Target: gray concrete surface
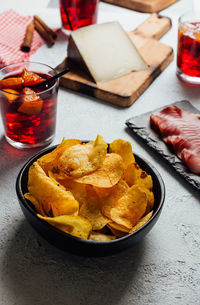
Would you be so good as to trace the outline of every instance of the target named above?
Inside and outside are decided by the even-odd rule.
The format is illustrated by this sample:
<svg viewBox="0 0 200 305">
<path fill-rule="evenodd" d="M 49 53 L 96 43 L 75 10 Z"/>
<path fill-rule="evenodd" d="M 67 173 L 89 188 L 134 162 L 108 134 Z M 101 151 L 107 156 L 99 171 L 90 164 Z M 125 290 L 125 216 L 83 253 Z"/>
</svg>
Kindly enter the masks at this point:
<svg viewBox="0 0 200 305">
<path fill-rule="evenodd" d="M 117 138 L 122 138 L 131 141 L 134 151 L 142 155 L 156 166 L 163 178 L 166 186 L 166 199 L 162 213 L 156 225 L 143 241 L 131 248 L 119 254 L 102 258 L 84 258 L 65 253 L 53 247 L 40 237 L 29 225 L 21 212 L 15 192 L 15 183 L 18 172 L 27 159 L 35 154 L 37 150 L 23 151 L 17 150 L 8 145 L 4 139 L 2 123 L 0 121 L 0 305 L 149 305 L 200 305 L 200 210 L 199 195 L 160 159 L 156 159 L 155 154 L 135 139 L 127 130 L 124 123 L 129 117 L 155 109 L 182 99 L 189 99 L 194 106 L 200 109 L 200 89 L 184 87 L 177 79 L 175 73 L 176 65 L 175 61 L 157 78 L 146 92 L 131 107 L 124 109 L 59 88 L 56 138 L 53 144 L 59 143 L 64 135 L 67 138 L 94 139 L 97 133 L 102 134 L 107 142 Z M 118 19 L 126 30 L 131 30 L 141 23 L 148 15 L 135 12 L 100 2 L 99 22 Z M 31 59 L 47 63 L 55 67 L 65 57 L 67 44 L 65 36 L 61 34 L 55 46 L 49 50 L 43 45 Z M 176 54 L 177 34 L 177 20 L 179 15 L 190 8 L 191 2 L 186 0 L 182 0 L 162 12 L 162 15 L 171 16 L 173 23 L 173 28 L 161 39 L 164 43 L 172 45 Z M 41 12 L 41 16 L 48 18 L 50 23 L 60 22 L 58 13 L 53 8 Z M 18 10 L 22 13 L 27 2 L 20 0 Z M 55 6 L 55 1 L 50 1 L 51 6 Z"/>
</svg>

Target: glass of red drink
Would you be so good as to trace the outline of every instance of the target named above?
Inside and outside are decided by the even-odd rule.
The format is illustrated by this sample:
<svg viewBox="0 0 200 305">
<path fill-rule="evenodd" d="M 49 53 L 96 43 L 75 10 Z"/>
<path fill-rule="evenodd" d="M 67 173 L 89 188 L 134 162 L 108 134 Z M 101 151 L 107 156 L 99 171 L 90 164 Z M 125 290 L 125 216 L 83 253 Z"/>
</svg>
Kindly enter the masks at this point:
<svg viewBox="0 0 200 305">
<path fill-rule="evenodd" d="M 179 18 L 178 38 L 177 61 L 177 74 L 180 79 L 187 83 L 199 85 L 200 83 L 200 15 L 195 15 L 195 12 L 188 12 Z"/>
<path fill-rule="evenodd" d="M 55 70 L 49 66 L 44 64 L 33 62 L 25 62 L 21 63 L 16 63 L 5 67 L 0 70 L 0 109 L 5 131 L 5 136 L 8 142 L 13 146 L 17 148 L 33 148 L 47 145 L 52 142 L 55 133 L 58 85 L 58 80 L 52 82 L 48 85 L 35 88 L 31 86 L 44 80 L 56 74 Z"/>
<path fill-rule="evenodd" d="M 62 23 L 63 28 L 69 31 L 72 31 L 77 29 L 88 25 L 95 24 L 97 20 L 97 16 L 98 6 L 99 0 L 60 0 L 60 11 Z"/>
</svg>

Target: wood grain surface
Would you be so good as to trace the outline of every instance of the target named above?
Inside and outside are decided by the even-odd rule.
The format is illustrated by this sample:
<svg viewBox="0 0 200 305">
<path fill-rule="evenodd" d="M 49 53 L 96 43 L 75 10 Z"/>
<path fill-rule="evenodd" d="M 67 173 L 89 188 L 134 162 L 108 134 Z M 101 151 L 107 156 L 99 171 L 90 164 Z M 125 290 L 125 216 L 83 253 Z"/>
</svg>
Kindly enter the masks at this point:
<svg viewBox="0 0 200 305">
<path fill-rule="evenodd" d="M 171 21 L 168 17 L 158 16 L 155 12 L 143 23 L 133 31 L 128 33 L 128 34 L 148 65 L 148 69 L 142 71 L 132 72 L 119 78 L 99 84 L 94 83 L 90 77 L 90 76 L 77 69 L 76 69 L 65 75 L 60 80 L 60 85 L 68 89 L 88 95 L 104 101 L 124 107 L 132 105 L 137 98 L 145 91 L 152 82 L 170 63 L 173 59 L 174 54 L 172 48 L 158 41 L 171 27 Z M 65 58 L 63 62 L 57 67 L 57 71 L 63 70 L 67 65 L 67 58 Z"/>
<path fill-rule="evenodd" d="M 158 12 L 164 9 L 179 0 L 101 0 L 104 2 L 123 7 L 142 12 L 149 13 Z"/>
</svg>

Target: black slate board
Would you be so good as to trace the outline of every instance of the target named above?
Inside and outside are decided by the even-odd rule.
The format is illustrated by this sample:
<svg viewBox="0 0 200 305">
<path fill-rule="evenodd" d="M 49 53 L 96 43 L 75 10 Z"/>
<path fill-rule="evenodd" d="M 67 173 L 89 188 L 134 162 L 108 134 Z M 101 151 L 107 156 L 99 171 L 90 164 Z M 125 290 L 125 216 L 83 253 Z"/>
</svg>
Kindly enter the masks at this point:
<svg viewBox="0 0 200 305">
<path fill-rule="evenodd" d="M 165 159 L 169 164 L 171 166 L 189 183 L 198 190 L 200 190 L 200 175 L 195 174 L 191 172 L 186 166 L 175 154 L 172 147 L 168 145 L 163 142 L 161 136 L 151 127 L 150 120 L 150 115 L 165 108 L 170 105 L 166 105 L 163 107 L 144 114 L 137 116 L 131 118 L 126 121 L 126 125 L 130 128 L 132 132 L 138 136 L 141 139 L 151 148 Z M 200 111 L 193 106 L 189 101 L 185 100 L 178 102 L 171 104 L 171 105 L 175 105 L 180 108 L 184 110 L 200 114 Z"/>
</svg>

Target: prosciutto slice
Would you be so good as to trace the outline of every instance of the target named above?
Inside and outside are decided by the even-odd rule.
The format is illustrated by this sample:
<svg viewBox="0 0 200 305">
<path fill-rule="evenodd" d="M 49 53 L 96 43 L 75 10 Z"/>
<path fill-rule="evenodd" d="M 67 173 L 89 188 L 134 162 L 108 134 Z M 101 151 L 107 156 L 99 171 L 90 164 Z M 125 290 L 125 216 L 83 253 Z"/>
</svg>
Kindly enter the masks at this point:
<svg viewBox="0 0 200 305">
<path fill-rule="evenodd" d="M 200 174 L 200 115 L 195 113 L 189 112 L 181 109 L 174 105 L 165 108 L 161 111 L 150 116 L 151 121 L 161 135 L 165 143 L 169 143 L 173 145 L 174 150 L 177 155 L 187 166 L 191 171 L 197 174 Z"/>
</svg>

